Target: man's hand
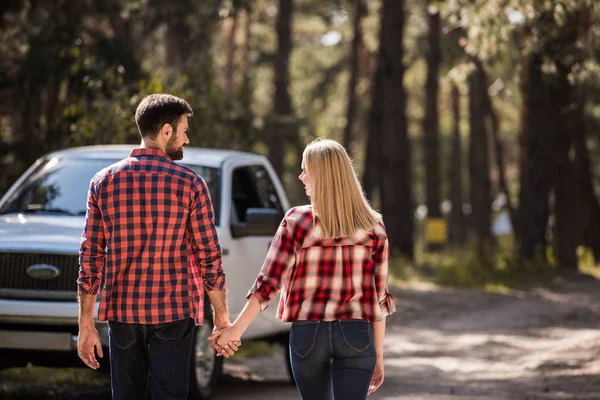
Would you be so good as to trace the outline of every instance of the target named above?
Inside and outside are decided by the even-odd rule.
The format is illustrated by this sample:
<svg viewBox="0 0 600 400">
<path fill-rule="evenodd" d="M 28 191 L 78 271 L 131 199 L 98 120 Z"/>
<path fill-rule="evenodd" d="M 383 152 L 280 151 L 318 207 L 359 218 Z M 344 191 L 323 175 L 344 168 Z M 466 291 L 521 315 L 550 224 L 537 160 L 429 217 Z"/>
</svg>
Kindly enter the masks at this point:
<svg viewBox="0 0 600 400">
<path fill-rule="evenodd" d="M 217 355 L 227 358 L 234 355 L 241 345 L 241 339 L 240 341 L 241 334 L 237 330 L 235 326 L 230 326 L 230 327 L 213 331 L 213 334 L 208 338 L 211 342 L 211 346 L 217 351 Z"/>
<path fill-rule="evenodd" d="M 208 339 L 210 342 L 213 349 L 218 352 L 219 348 L 215 341 L 211 340 L 211 338 L 217 334 L 219 332 L 225 329 L 230 327 L 232 325 L 230 321 L 227 318 L 226 320 L 220 321 L 218 325 L 216 323 L 214 328 L 211 335 Z"/>
<path fill-rule="evenodd" d="M 384 380 L 384 364 L 383 357 L 377 356 L 376 364 L 372 379 L 369 388 L 368 395 L 374 392 L 380 387 Z"/>
<path fill-rule="evenodd" d="M 77 345 L 78 351 L 78 355 L 86 365 L 93 369 L 97 369 L 101 366 L 96 358 L 95 351 L 101 359 L 103 355 L 102 345 L 98 331 L 93 327 L 80 327 L 78 337 L 78 341 Z"/>
</svg>

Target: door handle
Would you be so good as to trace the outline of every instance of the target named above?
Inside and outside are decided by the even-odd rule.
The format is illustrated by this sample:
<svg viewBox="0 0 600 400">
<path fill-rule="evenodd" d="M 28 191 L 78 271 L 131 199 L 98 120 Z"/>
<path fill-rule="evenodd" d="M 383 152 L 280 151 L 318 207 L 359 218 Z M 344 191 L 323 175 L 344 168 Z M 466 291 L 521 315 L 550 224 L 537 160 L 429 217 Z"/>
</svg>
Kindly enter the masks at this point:
<svg viewBox="0 0 600 400">
<path fill-rule="evenodd" d="M 221 249 L 222 251 L 222 255 L 225 256 L 229 254 L 229 250 L 227 248 L 223 248 Z"/>
</svg>

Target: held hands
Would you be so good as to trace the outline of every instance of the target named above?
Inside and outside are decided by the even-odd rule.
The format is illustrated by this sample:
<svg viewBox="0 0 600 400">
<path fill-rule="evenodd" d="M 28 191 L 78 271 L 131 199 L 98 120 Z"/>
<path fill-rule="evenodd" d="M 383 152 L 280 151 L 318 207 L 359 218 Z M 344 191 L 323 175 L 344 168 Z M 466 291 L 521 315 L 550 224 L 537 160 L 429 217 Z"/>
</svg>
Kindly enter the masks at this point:
<svg viewBox="0 0 600 400">
<path fill-rule="evenodd" d="M 235 324 L 228 327 L 219 329 L 215 328 L 212 335 L 207 339 L 212 342 L 211 347 L 217 351 L 217 355 L 227 358 L 233 355 L 238 350 L 241 345 L 241 333 Z"/>
</svg>

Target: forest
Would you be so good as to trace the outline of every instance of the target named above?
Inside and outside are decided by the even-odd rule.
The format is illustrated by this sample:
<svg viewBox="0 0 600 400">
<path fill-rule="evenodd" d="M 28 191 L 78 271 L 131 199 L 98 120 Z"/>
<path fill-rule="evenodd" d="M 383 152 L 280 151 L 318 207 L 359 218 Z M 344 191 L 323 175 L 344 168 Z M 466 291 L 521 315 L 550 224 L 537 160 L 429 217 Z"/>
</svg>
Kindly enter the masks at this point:
<svg viewBox="0 0 600 400">
<path fill-rule="evenodd" d="M 185 98 L 195 110 L 190 123 L 190 146 L 234 149 L 267 155 L 283 179 L 293 204 L 307 203 L 298 179 L 303 146 L 322 135 L 339 141 L 347 148 L 368 197 L 384 217 L 394 257 L 393 270 L 396 276 L 429 275 L 440 282 L 464 285 L 504 284 L 526 277 L 572 273 L 600 261 L 600 2 L 594 0 L 107 0 L 4 0 L 0 5 L 0 195 L 38 158 L 51 151 L 74 146 L 115 143 L 140 143 L 133 115 L 142 96 L 163 91 Z"/>
</svg>

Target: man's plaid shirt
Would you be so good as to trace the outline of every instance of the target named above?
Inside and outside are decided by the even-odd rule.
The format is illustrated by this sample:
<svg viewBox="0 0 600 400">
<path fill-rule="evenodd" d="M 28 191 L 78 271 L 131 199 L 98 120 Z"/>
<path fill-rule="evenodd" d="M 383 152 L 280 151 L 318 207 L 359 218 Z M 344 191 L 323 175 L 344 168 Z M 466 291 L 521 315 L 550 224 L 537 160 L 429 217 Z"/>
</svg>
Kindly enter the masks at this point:
<svg viewBox="0 0 600 400">
<path fill-rule="evenodd" d="M 214 223 L 214 213 L 207 185 L 195 172 L 172 161 L 160 150 L 139 148 L 132 151 L 129 157 L 98 172 L 91 181 L 88 197 L 86 220 L 81 242 L 78 294 L 99 294 L 104 280 L 98 319 L 132 323 L 151 324 L 175 321 L 191 317 L 200 325 L 203 321 L 204 290 L 225 289 L 225 276 L 221 263 L 221 251 Z"/>
<path fill-rule="evenodd" d="M 248 294 L 254 294 L 259 300 L 263 311 L 281 290 L 281 296 L 277 316 L 285 321 L 355 319 L 374 321 L 381 320 L 395 311 L 394 299 L 388 290 L 387 283 L 389 248 L 385 228 L 381 225 L 369 231 L 358 231 L 353 236 L 344 238 L 324 238 L 319 223 L 315 224 L 311 206 L 300 206 L 288 211 L 274 237 L 262 269 Z"/>
</svg>

